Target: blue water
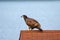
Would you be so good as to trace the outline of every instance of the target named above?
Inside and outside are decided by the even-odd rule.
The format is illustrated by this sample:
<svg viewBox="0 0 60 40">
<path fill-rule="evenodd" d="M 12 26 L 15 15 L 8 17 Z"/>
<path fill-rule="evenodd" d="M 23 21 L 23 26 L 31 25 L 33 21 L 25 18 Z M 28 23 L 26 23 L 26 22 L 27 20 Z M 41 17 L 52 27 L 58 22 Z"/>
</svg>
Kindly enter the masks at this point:
<svg viewBox="0 0 60 40">
<path fill-rule="evenodd" d="M 30 1 L 22 2 L 24 1 L 20 2 L 16 1 L 18 2 L 14 1 L 16 2 L 7 1 L 3 2 L 5 1 L 1 2 L 0 3 L 0 40 L 18 40 L 19 39 L 20 31 L 23 30 L 27 30 L 28 28 L 23 19 L 22 17 L 21 19 L 21 15 L 25 14 L 26 15 L 29 17 L 36 19 L 41 25 L 43 27 L 40 27 L 44 30 L 60 30 L 60 1 L 49 1 L 51 2 L 47 1 L 38 1 L 40 2 L 36 1 L 32 1 L 28 2 Z"/>
</svg>

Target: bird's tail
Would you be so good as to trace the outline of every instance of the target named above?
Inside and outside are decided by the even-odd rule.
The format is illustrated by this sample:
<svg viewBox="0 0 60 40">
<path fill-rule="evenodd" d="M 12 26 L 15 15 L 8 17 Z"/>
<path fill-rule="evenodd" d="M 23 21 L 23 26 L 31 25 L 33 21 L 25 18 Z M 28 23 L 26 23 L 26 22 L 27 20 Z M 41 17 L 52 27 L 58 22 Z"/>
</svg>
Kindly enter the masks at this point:
<svg viewBox="0 0 60 40">
<path fill-rule="evenodd" d="M 43 30 L 40 28 L 39 29 L 42 33 Z"/>
</svg>

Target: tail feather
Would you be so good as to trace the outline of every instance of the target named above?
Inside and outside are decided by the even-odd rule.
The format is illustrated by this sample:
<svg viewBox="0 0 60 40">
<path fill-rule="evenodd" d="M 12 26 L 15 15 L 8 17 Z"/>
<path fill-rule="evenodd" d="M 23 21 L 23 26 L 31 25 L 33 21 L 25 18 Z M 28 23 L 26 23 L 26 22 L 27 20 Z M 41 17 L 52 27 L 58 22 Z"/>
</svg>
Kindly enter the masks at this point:
<svg viewBox="0 0 60 40">
<path fill-rule="evenodd" d="M 39 29 L 42 33 L 43 30 L 40 28 Z"/>
</svg>

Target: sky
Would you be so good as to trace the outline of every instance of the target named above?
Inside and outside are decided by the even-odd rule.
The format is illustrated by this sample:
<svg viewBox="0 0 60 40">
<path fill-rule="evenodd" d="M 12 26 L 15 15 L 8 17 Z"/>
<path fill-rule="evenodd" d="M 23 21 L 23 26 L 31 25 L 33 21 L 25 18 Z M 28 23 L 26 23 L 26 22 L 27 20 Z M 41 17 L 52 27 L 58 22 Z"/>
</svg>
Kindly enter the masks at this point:
<svg viewBox="0 0 60 40">
<path fill-rule="evenodd" d="M 60 0 L 0 0 L 1 1 L 60 1 Z"/>
<path fill-rule="evenodd" d="M 20 1 L 22 2 L 18 1 L 0 1 L 0 40 L 18 40 L 19 39 L 20 31 L 23 30 L 28 30 L 28 27 L 25 23 L 24 19 L 20 17 L 25 14 L 26 15 L 31 18 L 33 18 L 38 21 L 41 25 L 41 28 L 44 30 L 60 30 L 60 1 Z"/>
</svg>

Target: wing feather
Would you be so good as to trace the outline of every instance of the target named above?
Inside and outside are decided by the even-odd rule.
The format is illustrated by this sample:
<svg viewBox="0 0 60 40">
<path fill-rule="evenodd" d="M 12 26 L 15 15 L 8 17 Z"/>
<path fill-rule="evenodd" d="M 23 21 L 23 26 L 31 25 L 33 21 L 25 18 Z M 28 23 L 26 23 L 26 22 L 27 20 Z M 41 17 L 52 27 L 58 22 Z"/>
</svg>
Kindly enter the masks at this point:
<svg viewBox="0 0 60 40">
<path fill-rule="evenodd" d="M 37 21 L 31 18 L 27 18 L 29 19 L 26 19 L 26 23 L 28 26 L 35 27 L 39 25 L 40 25 Z"/>
</svg>

